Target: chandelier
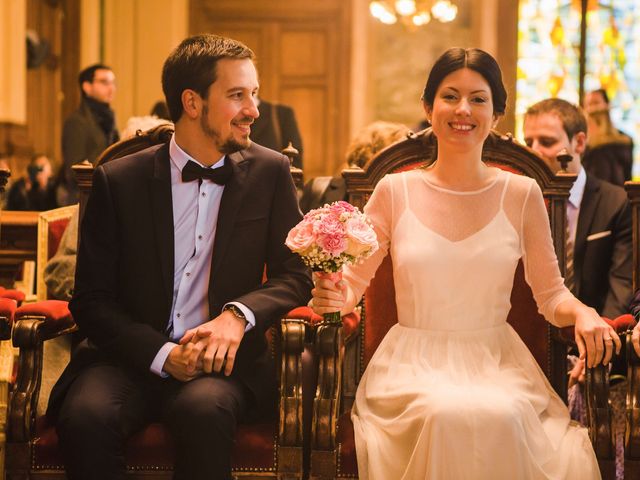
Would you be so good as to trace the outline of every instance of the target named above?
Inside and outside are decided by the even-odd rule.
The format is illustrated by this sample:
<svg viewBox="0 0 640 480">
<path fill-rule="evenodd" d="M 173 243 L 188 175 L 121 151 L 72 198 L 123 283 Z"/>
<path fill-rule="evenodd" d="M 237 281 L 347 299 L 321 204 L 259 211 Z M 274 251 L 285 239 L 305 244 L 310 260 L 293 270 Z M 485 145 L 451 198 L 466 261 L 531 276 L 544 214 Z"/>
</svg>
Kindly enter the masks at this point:
<svg viewBox="0 0 640 480">
<path fill-rule="evenodd" d="M 417 27 L 425 25 L 430 22 L 432 18 L 444 23 L 449 22 L 455 19 L 457 14 L 457 6 L 448 0 L 374 0 L 369 3 L 370 12 L 373 17 L 385 24 L 394 24 L 399 20 L 404 24 Z"/>
</svg>

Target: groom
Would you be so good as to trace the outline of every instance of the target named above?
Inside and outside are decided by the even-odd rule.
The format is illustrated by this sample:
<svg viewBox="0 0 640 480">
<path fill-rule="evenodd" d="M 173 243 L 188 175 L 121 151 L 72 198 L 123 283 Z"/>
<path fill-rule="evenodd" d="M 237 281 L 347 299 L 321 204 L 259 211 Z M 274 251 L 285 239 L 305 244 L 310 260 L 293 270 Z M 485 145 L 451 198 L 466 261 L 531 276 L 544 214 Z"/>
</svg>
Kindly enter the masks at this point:
<svg viewBox="0 0 640 480">
<path fill-rule="evenodd" d="M 264 334 L 271 324 L 290 309 L 308 301 L 312 284 L 308 270 L 283 244 L 287 233 L 301 218 L 286 157 L 250 142 L 251 123 L 259 116 L 256 106 L 258 84 L 253 52 L 240 42 L 212 35 L 198 35 L 184 40 L 164 63 L 162 85 L 176 131 L 170 142 L 97 167 L 82 226 L 74 295 L 69 308 L 87 341 L 81 343 L 52 393 L 48 414 L 55 419 L 69 479 L 120 479 L 125 477 L 124 442 L 151 421 L 161 421 L 170 433 L 175 447 L 174 479 L 231 479 L 230 457 L 237 422 L 274 409 L 277 390 L 275 375 Z M 261 282 L 265 265 L 268 281 Z"/>
</svg>

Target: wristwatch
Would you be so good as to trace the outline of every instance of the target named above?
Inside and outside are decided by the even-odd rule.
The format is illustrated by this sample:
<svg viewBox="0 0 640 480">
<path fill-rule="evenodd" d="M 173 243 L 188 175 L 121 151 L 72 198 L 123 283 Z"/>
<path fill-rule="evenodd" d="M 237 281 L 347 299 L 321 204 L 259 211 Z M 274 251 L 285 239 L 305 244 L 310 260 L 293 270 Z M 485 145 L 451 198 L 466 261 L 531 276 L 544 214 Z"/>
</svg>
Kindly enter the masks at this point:
<svg viewBox="0 0 640 480">
<path fill-rule="evenodd" d="M 232 313 L 238 318 L 245 321 L 246 322 L 247 320 L 245 315 L 240 308 L 235 305 L 231 304 L 227 305 L 223 308 L 223 312 L 228 310 Z"/>
</svg>

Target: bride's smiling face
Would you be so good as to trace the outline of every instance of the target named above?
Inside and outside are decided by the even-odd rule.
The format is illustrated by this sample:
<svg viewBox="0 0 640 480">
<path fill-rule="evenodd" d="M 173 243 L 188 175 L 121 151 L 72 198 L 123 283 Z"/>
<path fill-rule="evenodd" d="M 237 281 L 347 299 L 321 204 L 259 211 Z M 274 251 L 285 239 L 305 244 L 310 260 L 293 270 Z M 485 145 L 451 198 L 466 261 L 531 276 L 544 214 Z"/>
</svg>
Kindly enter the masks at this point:
<svg viewBox="0 0 640 480">
<path fill-rule="evenodd" d="M 445 143 L 462 147 L 471 148 L 484 141 L 497 121 L 497 117 L 494 112 L 491 89 L 488 83 L 482 75 L 470 68 L 462 68 L 451 73 L 445 77 L 437 88 L 432 107 L 425 103 L 424 108 L 439 142 Z"/>
</svg>

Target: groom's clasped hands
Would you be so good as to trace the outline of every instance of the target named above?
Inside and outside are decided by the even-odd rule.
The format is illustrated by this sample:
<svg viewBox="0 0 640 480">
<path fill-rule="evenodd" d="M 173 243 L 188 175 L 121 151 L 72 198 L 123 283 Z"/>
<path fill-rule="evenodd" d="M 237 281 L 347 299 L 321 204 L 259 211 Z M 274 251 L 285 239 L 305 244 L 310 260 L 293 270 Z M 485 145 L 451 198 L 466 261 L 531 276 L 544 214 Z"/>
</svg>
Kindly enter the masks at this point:
<svg viewBox="0 0 640 480">
<path fill-rule="evenodd" d="M 179 342 L 171 351 L 165 363 L 164 370 L 179 381 L 186 382 L 194 379 L 204 374 L 214 373 L 224 373 L 225 377 L 231 374 L 235 362 L 235 358 L 246 328 L 246 320 L 239 319 L 230 310 L 225 310 L 220 315 L 206 323 L 192 329 L 187 330 Z"/>
</svg>

